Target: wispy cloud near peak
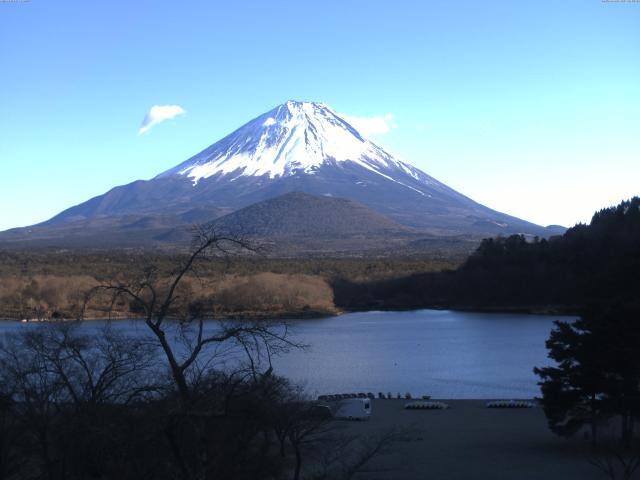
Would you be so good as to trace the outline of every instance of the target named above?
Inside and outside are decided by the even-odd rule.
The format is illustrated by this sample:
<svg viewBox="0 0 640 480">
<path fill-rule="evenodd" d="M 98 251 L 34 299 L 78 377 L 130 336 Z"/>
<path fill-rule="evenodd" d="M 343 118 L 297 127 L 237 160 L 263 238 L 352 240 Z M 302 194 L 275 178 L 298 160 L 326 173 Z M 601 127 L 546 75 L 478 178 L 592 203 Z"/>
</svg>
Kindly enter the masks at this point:
<svg viewBox="0 0 640 480">
<path fill-rule="evenodd" d="M 342 115 L 353 127 L 366 137 L 386 134 L 393 129 L 397 128 L 393 118 L 393 114 L 387 113 L 388 114 L 369 117 Z"/>
<path fill-rule="evenodd" d="M 166 120 L 174 118 L 179 115 L 185 114 L 186 112 L 180 105 L 153 105 L 144 118 L 138 132 L 139 135 L 143 135 L 149 132 L 152 127 Z"/>
</svg>

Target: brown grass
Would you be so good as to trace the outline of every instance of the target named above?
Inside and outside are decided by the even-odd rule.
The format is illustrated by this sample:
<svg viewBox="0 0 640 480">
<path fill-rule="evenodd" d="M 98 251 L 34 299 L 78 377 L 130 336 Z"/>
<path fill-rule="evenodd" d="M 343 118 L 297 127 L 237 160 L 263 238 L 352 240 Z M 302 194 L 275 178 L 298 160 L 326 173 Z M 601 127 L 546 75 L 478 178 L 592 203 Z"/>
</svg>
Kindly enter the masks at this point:
<svg viewBox="0 0 640 480">
<path fill-rule="evenodd" d="M 177 293 L 185 307 L 187 302 L 200 301 L 212 306 L 211 311 L 203 312 L 207 315 L 238 315 L 245 314 L 270 316 L 314 312 L 334 313 L 333 292 L 327 281 L 320 277 L 302 274 L 279 274 L 264 272 L 251 275 L 228 274 L 218 278 L 185 278 Z M 30 277 L 10 276 L 0 278 L 0 318 L 49 318 L 56 314 L 68 318 L 76 318 L 81 313 L 86 293 L 101 282 L 88 275 L 59 276 L 55 275 L 35 275 Z M 108 316 L 111 308 L 110 299 L 105 295 L 93 297 L 85 313 L 86 318 L 99 318 Z M 130 304 L 123 299 L 113 306 L 112 312 L 121 317 L 131 315 Z"/>
<path fill-rule="evenodd" d="M 214 258 L 198 265 L 198 277 L 185 278 L 180 294 L 182 301 L 200 301 L 208 306 L 208 314 L 240 316 L 244 314 L 271 316 L 322 313 L 332 313 L 336 311 L 331 283 L 336 279 L 344 279 L 354 282 L 363 282 L 404 277 L 411 274 L 455 268 L 465 257 L 452 253 L 446 255 L 435 253 L 427 256 L 381 258 L 234 258 L 232 262 Z M 178 264 L 185 260 L 185 256 L 146 251 L 0 251 L 0 318 L 50 317 L 56 312 L 68 318 L 78 316 L 84 299 L 84 294 L 97 284 L 139 275 L 149 265 L 155 266 L 161 276 L 168 277 Z M 103 317 L 108 315 L 111 303 L 107 297 L 94 298 L 86 315 L 92 317 Z M 115 312 L 120 316 L 132 315 L 129 303 L 122 301 L 117 304 Z"/>
<path fill-rule="evenodd" d="M 95 278 L 85 275 L 73 276 L 35 275 L 30 277 L 9 276 L 0 279 L 0 315 L 4 312 L 20 312 L 26 314 L 30 312 L 49 316 L 56 312 L 64 313 L 68 316 L 77 316 L 80 312 L 84 299 L 84 293 L 97 284 Z"/>
<path fill-rule="evenodd" d="M 218 286 L 218 295 L 219 303 L 232 311 L 262 311 L 266 312 L 279 311 L 334 311 L 333 291 L 326 281 L 320 277 L 301 274 L 280 274 L 264 272 L 249 276 L 230 275 L 223 279 Z"/>
</svg>

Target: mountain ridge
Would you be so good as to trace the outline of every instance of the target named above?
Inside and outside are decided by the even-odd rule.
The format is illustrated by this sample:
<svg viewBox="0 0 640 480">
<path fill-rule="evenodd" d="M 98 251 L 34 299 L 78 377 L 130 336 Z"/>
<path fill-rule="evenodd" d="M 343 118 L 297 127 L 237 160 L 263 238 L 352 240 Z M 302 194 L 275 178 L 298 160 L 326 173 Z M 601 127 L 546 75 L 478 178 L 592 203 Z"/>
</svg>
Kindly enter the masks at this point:
<svg viewBox="0 0 640 480">
<path fill-rule="evenodd" d="M 79 229 L 109 228 L 123 229 L 125 217 L 127 224 L 152 225 L 156 230 L 149 232 L 148 239 L 161 238 L 163 227 L 166 232 L 189 223 L 218 218 L 257 203 L 292 192 L 347 199 L 358 203 L 398 224 L 428 236 L 448 237 L 461 235 L 476 238 L 517 233 L 546 237 L 564 231 L 555 227 L 546 228 L 488 208 L 456 191 L 405 161 L 398 159 L 365 137 L 330 107 L 320 103 L 289 101 L 257 117 L 188 159 L 148 180 L 138 180 L 112 189 L 66 210 L 39 225 L 0 233 L 0 242 L 8 239 L 29 241 L 35 228 L 43 236 L 54 239 L 76 234 Z"/>
</svg>

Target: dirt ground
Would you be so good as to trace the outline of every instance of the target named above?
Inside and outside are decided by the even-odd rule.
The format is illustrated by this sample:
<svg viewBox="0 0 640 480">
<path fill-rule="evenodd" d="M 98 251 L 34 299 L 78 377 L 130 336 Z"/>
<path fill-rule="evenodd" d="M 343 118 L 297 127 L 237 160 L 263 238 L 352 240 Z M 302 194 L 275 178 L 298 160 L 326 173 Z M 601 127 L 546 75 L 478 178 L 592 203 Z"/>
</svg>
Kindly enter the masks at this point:
<svg viewBox="0 0 640 480">
<path fill-rule="evenodd" d="M 369 421 L 359 422 L 342 421 L 340 427 L 350 434 L 372 435 L 396 427 L 407 430 L 407 435 L 391 447 L 390 452 L 371 461 L 365 474 L 360 474 L 358 478 L 375 480 L 388 479 L 419 480 L 482 479 L 500 480 L 505 479 L 532 480 L 603 479 L 607 477 L 588 462 L 589 442 L 581 438 L 567 440 L 559 437 L 549 431 L 542 408 L 524 409 L 488 409 L 484 400 L 444 400 L 451 407 L 447 410 L 404 410 L 405 400 L 374 400 L 372 407 L 372 416 Z"/>
</svg>

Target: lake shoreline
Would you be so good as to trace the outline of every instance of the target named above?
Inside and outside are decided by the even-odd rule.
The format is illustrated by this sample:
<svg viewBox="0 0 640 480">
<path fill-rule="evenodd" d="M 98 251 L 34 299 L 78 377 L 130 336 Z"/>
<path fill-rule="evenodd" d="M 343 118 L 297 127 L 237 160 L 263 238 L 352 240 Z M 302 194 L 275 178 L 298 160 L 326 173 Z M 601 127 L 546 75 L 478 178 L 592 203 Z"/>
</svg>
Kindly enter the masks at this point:
<svg viewBox="0 0 640 480">
<path fill-rule="evenodd" d="M 302 311 L 264 311 L 246 312 L 203 317 L 204 320 L 217 320 L 221 321 L 230 320 L 253 320 L 257 321 L 292 320 L 302 320 L 309 319 L 328 318 L 338 316 L 349 312 L 337 311 L 304 310 Z M 0 322 L 37 323 L 43 323 L 61 321 L 103 321 L 110 320 L 114 321 L 123 320 L 139 320 L 144 321 L 144 317 L 140 317 L 133 314 L 119 314 L 112 316 L 107 315 L 103 316 L 90 316 L 82 318 L 34 318 L 30 319 L 0 317 Z M 168 319 L 179 321 L 179 318 L 168 317 Z"/>
<path fill-rule="evenodd" d="M 404 308 L 400 306 L 395 305 L 387 307 L 381 305 L 374 308 L 360 309 L 346 309 L 337 314 L 350 313 L 361 313 L 381 311 L 382 312 L 406 312 L 427 310 L 480 313 L 487 313 L 524 314 L 550 316 L 557 315 L 568 316 L 580 314 L 582 307 L 575 305 L 522 305 L 494 306 L 447 304 L 435 304 L 417 307 L 413 306 Z"/>
<path fill-rule="evenodd" d="M 489 306 L 445 305 L 439 304 L 435 305 L 422 306 L 418 308 L 411 307 L 403 308 L 395 305 L 388 308 L 379 305 L 375 308 L 365 309 L 308 310 L 298 311 L 257 311 L 233 313 L 205 317 L 206 320 L 244 320 L 255 321 L 296 320 L 319 319 L 337 317 L 347 314 L 356 313 L 386 312 L 390 313 L 397 312 L 415 312 L 426 310 L 477 313 L 518 314 L 548 316 L 554 316 L 558 315 L 565 316 L 580 315 L 581 307 L 577 306 L 554 305 L 528 306 Z M 76 318 L 59 318 L 27 319 L 0 317 L 0 322 L 42 323 L 46 322 L 83 320 L 85 321 L 124 320 L 145 320 L 132 314 L 124 315 L 119 313 L 115 316 L 93 316 L 80 319 Z M 171 320 L 179 320 L 177 317 Z"/>
</svg>

